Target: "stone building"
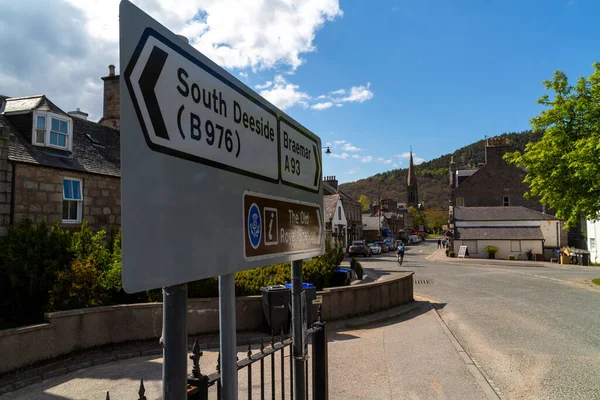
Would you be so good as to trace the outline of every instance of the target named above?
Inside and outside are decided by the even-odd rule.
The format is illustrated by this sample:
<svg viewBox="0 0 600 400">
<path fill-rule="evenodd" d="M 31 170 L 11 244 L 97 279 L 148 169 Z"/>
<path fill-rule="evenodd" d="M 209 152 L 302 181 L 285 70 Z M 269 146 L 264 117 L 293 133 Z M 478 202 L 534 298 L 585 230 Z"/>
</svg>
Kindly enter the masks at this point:
<svg viewBox="0 0 600 400">
<path fill-rule="evenodd" d="M 118 126 L 118 93 L 110 93 L 110 100 L 104 102 L 105 114 L 104 125 L 87 120 L 87 114 L 81 111 L 65 112 L 44 95 L 24 97 L 0 97 L 0 234 L 6 234 L 8 226 L 26 217 L 37 223 L 44 220 L 51 224 L 58 222 L 65 228 L 80 226 L 82 221 L 87 221 L 94 230 L 107 229 L 113 225 L 120 225 L 121 220 L 120 179 L 120 131 L 109 126 Z M 118 87 L 118 76 L 114 76 L 114 66 L 109 77 L 110 85 Z"/>
<path fill-rule="evenodd" d="M 457 170 L 453 159 L 450 164 L 450 184 L 452 188 L 451 205 L 461 207 L 473 207 L 484 206 L 488 207 L 499 206 L 521 206 L 542 212 L 545 211 L 537 199 L 527 199 L 523 196 L 529 188 L 528 184 L 524 182 L 526 171 L 506 162 L 503 158 L 505 153 L 512 150 L 509 140 L 505 137 L 487 138 L 485 148 L 485 164 L 476 169 L 467 169 Z"/>
</svg>

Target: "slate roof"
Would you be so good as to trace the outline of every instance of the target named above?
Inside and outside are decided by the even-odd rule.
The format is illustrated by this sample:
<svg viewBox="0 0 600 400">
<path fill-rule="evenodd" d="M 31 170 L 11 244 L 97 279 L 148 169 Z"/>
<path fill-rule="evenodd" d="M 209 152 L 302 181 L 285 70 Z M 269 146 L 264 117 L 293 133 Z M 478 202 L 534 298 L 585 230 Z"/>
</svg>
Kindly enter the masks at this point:
<svg viewBox="0 0 600 400">
<path fill-rule="evenodd" d="M 549 214 L 545 214 L 525 207 L 519 206 L 502 207 L 498 206 L 499 207 L 454 207 L 454 219 L 462 221 L 514 221 L 537 220 L 556 220 L 557 218 Z"/>
<path fill-rule="evenodd" d="M 338 201 L 339 197 L 338 193 L 333 195 L 323 195 L 324 213 L 325 221 L 329 221 L 329 220 L 333 219 L 336 208 Z"/>
<path fill-rule="evenodd" d="M 10 121 L 11 115 L 6 115 L 7 109 L 20 113 L 39 109 L 67 115 L 44 96 L 35 96 L 16 99 L 12 98 L 7 100 L 5 114 L 0 114 L 0 123 L 7 126 L 10 130 L 9 160 L 16 162 L 35 164 L 56 168 L 120 177 L 120 135 L 119 131 L 94 122 L 72 117 L 73 123 L 73 139 L 72 152 L 45 147 L 35 146 L 31 143 L 31 132 L 19 132 Z M 36 108 L 30 108 L 34 103 Z"/>
<path fill-rule="evenodd" d="M 541 227 L 461 227 L 457 229 L 459 235 L 458 240 L 540 240 L 545 239 L 540 228 Z"/>
</svg>

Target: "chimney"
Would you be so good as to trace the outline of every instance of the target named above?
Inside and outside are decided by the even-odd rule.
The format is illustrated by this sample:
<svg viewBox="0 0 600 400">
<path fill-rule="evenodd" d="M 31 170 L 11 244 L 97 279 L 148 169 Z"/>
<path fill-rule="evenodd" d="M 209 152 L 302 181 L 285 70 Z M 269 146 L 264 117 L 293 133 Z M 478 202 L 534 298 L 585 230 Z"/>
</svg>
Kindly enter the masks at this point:
<svg viewBox="0 0 600 400">
<path fill-rule="evenodd" d="M 88 113 L 83 112 L 78 108 L 77 107 L 76 111 L 70 111 L 69 110 L 68 115 L 79 118 L 85 120 L 87 120 L 89 115 Z"/>
<path fill-rule="evenodd" d="M 485 156 L 485 163 L 495 165 L 493 164 L 498 164 L 503 161 L 503 155 L 511 149 L 509 138 L 500 136 L 486 139 Z"/>
<path fill-rule="evenodd" d="M 324 180 L 328 184 L 336 190 L 338 189 L 338 181 L 335 176 L 326 176 Z"/>
<path fill-rule="evenodd" d="M 102 125 L 117 129 L 120 129 L 120 76 L 115 74 L 115 66 L 111 64 L 108 66 L 109 70 L 109 75 L 101 78 L 104 82 L 103 115 L 99 122 Z"/>
</svg>

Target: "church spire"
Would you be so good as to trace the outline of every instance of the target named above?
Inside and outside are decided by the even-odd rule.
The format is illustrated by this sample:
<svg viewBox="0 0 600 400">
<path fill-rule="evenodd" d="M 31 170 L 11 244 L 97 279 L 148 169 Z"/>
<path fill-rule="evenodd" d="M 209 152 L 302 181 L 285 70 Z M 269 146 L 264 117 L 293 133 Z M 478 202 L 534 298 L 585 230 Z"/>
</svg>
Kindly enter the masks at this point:
<svg viewBox="0 0 600 400">
<path fill-rule="evenodd" d="M 410 151 L 409 166 L 406 184 L 407 194 L 407 205 L 417 208 L 419 203 L 418 196 L 418 188 L 416 176 L 416 172 L 414 166 L 413 156 L 412 152 L 412 148 L 411 146 Z"/>
</svg>

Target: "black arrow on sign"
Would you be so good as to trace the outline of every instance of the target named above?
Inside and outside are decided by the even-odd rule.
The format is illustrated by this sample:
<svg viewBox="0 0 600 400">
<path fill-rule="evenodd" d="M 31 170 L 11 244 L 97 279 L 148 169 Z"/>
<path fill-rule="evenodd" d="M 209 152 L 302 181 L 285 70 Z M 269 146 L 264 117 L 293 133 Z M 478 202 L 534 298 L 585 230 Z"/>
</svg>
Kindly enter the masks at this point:
<svg viewBox="0 0 600 400">
<path fill-rule="evenodd" d="M 169 140 L 169 136 L 162 116 L 155 92 L 155 87 L 168 57 L 168 53 L 159 48 L 154 46 L 142 73 L 139 80 L 139 86 L 149 114 L 156 136 L 165 139 Z"/>
</svg>

